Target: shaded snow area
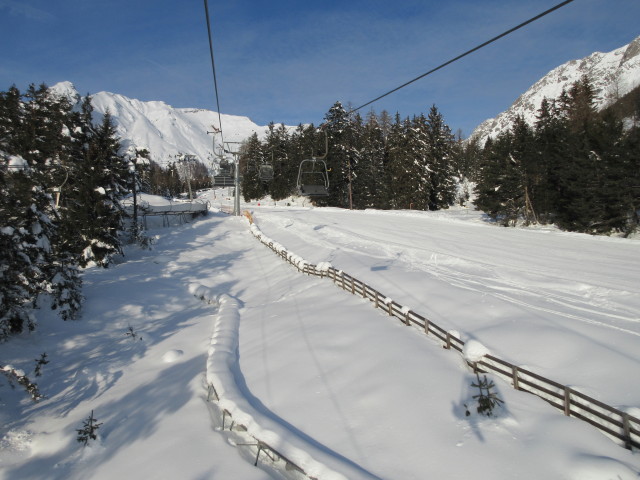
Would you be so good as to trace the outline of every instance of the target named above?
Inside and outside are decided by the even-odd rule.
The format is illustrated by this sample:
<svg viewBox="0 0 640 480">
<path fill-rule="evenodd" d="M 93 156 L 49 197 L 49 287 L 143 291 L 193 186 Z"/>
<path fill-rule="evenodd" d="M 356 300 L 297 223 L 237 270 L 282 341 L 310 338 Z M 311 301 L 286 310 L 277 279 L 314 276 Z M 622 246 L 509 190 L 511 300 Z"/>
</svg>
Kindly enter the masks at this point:
<svg viewBox="0 0 640 480">
<path fill-rule="evenodd" d="M 507 382 L 494 377 L 496 395 L 505 402 L 488 418 L 475 413 L 476 377 L 459 355 L 359 298 L 337 288 L 330 280 L 303 275 L 255 238 L 256 231 L 306 262 L 345 271 L 458 335 L 466 343 L 464 356 L 473 360 L 489 353 L 557 381 L 637 416 L 640 406 L 639 364 L 640 356 L 640 243 L 636 240 L 592 237 L 542 229 L 506 229 L 487 224 L 478 213 L 461 209 L 444 212 L 352 212 L 335 209 L 267 206 L 249 205 L 255 224 L 253 234 L 245 217 L 230 217 L 216 211 L 186 224 L 150 231 L 157 238 L 153 251 L 128 249 L 122 262 L 107 270 L 87 269 L 84 274 L 86 303 L 81 321 L 63 322 L 45 308 L 37 312 L 39 329 L 0 345 L 0 364 L 23 370 L 47 398 L 34 404 L 18 386 L 12 390 L 0 375 L 0 479 L 19 479 L 299 479 L 300 473 L 261 453 L 256 467 L 257 441 L 265 442 L 317 479 L 621 479 L 639 479 L 640 458 L 584 422 L 566 417 L 535 396 L 513 390 Z M 100 424 L 96 440 L 83 447 L 75 437 L 92 411 Z M 45 351 L 49 357 L 40 377 L 33 376 L 34 362 Z M 208 401 L 213 383 L 220 401 Z M 232 420 L 248 430 L 228 430 Z"/>
</svg>

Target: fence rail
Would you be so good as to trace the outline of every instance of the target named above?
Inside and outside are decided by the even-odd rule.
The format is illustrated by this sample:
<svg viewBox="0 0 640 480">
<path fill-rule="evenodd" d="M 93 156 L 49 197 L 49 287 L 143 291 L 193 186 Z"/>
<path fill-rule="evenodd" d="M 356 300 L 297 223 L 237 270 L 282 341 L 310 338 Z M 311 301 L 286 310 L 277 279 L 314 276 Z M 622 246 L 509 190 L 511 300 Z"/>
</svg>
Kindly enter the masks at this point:
<svg viewBox="0 0 640 480">
<path fill-rule="evenodd" d="M 247 433 L 248 431 L 247 427 L 234 420 L 232 414 L 226 409 L 222 408 L 218 405 L 219 399 L 216 388 L 213 384 L 207 384 L 207 402 L 215 406 L 220 418 L 222 431 L 228 430 L 231 433 L 235 432 L 244 440 L 240 443 L 234 442 L 237 446 L 250 448 L 254 450 L 255 456 L 254 466 L 256 466 L 261 458 L 264 460 L 265 455 L 271 462 L 272 466 L 276 467 L 280 465 L 286 471 L 294 471 L 311 480 L 318 480 L 313 476 L 309 475 L 304 469 L 269 444 Z M 265 454 L 261 457 L 261 453 Z"/>
<path fill-rule="evenodd" d="M 514 389 L 538 396 L 568 416 L 585 421 L 610 437 L 618 444 L 631 450 L 640 448 L 640 419 L 601 402 L 578 391 L 491 355 L 487 355 L 477 362 L 465 361 L 474 371 L 495 374 L 510 383 Z M 406 325 L 420 328 L 426 335 L 434 337 L 442 343 L 443 348 L 463 353 L 465 342 L 425 317 L 399 304 L 370 286 L 346 273 L 331 267 L 325 269 L 303 261 L 277 244 L 252 230 L 254 235 L 279 256 L 305 274 L 329 279 L 341 289 L 368 300 L 389 315 L 397 318 Z"/>
</svg>

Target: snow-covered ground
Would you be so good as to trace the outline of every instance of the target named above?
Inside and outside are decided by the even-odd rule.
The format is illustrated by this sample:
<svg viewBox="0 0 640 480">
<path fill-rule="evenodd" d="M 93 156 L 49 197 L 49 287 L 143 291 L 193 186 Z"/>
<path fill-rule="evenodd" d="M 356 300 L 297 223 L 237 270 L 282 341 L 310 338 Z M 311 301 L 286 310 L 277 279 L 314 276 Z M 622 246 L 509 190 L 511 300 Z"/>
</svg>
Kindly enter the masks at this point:
<svg viewBox="0 0 640 480">
<path fill-rule="evenodd" d="M 272 469 L 261 460 L 254 468 L 256 450 L 238 444 L 207 402 L 207 379 L 217 381 L 224 406 L 253 433 L 319 478 L 633 479 L 640 477 L 640 459 L 582 421 L 565 417 L 541 400 L 495 379 L 497 392 L 506 405 L 492 418 L 465 414 L 465 404 L 472 407 L 475 378 L 458 354 L 442 349 L 432 339 L 373 308 L 369 302 L 337 289 L 330 281 L 302 275 L 254 238 L 244 217 L 229 217 L 215 211 L 186 225 L 150 231 L 158 238 L 152 251 L 129 249 L 123 262 L 108 270 L 88 269 L 84 275 L 86 302 L 81 321 L 64 323 L 46 309 L 38 311 L 39 329 L 0 345 L 0 363 L 24 370 L 48 398 L 34 404 L 0 377 L 0 479 L 111 479 L 115 478 L 206 479 L 297 478 L 295 472 Z M 464 341 L 475 340 L 494 354 L 638 416 L 640 405 L 639 367 L 640 353 L 640 241 L 569 234 L 548 229 L 505 229 L 485 223 L 479 213 L 463 209 L 440 212 L 386 212 L 309 208 L 295 201 L 248 205 L 261 232 L 312 263 L 331 263 L 447 329 L 457 330 Z M 101 424 L 97 440 L 82 448 L 75 434 L 92 411 Z M 34 360 L 45 351 L 49 357 L 40 377 L 33 377 Z M 206 196 L 213 206 L 229 201 L 219 192 Z"/>
</svg>

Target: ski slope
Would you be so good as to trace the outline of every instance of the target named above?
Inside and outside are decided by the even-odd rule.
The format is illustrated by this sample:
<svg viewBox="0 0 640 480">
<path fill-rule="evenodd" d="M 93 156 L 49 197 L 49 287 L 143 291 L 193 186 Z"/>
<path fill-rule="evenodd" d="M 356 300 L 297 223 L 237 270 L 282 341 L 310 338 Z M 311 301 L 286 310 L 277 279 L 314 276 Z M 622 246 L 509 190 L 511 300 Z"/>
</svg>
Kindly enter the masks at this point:
<svg viewBox="0 0 640 480">
<path fill-rule="evenodd" d="M 462 209 L 445 212 L 363 212 L 334 209 L 273 209 L 253 206 L 255 222 L 264 233 L 313 263 L 329 262 L 445 328 L 460 331 L 462 340 L 475 339 L 488 347 L 495 355 L 618 406 L 640 404 L 640 384 L 629 385 L 629 377 L 637 372 L 640 359 L 640 245 L 637 240 L 580 235 L 546 229 L 506 229 L 485 223 L 479 212 Z M 612 371 L 612 365 L 621 366 L 619 371 Z"/>
<path fill-rule="evenodd" d="M 46 307 L 38 312 L 39 329 L 0 346 L 0 362 L 31 373 L 34 358 L 48 351 L 50 362 L 36 381 L 47 398 L 34 405 L 19 392 L 0 384 L 0 479 L 230 479 L 300 478 L 295 472 L 271 467 L 264 454 L 255 468 L 256 448 L 241 445 L 215 415 L 206 399 L 210 368 L 216 370 L 223 403 L 258 438 L 272 445 L 321 479 L 419 479 L 430 478 L 553 479 L 638 479 L 640 459 L 585 423 L 563 416 L 543 401 L 496 379 L 496 391 L 506 404 L 490 419 L 473 412 L 474 377 L 460 356 L 371 306 L 369 302 L 341 291 L 328 280 L 304 276 L 253 237 L 245 217 L 229 217 L 213 209 L 209 216 L 187 224 L 149 231 L 157 238 L 153 251 L 129 248 L 123 261 L 110 270 L 88 269 L 84 275 L 86 302 L 80 322 L 61 322 Z M 475 339 L 496 355 L 568 385 L 638 416 L 638 302 L 638 241 L 571 235 L 551 230 L 505 229 L 486 224 L 476 212 L 464 210 L 441 212 L 356 212 L 295 206 L 246 205 L 262 232 L 312 263 L 329 262 L 448 329 L 457 330 L 463 340 Z M 96 441 L 83 448 L 75 440 L 75 433 L 91 410 L 102 424 Z M 214 207 L 227 199 L 209 192 L 207 199 Z M 224 350 L 225 360 L 212 365 L 215 348 Z"/>
</svg>

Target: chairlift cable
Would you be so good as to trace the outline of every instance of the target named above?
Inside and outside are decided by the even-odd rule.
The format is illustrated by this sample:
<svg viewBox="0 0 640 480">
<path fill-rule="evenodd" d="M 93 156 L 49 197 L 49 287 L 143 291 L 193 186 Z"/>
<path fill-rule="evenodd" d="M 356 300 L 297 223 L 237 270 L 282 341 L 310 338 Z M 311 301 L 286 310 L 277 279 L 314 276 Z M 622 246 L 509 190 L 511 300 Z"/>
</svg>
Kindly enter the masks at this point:
<svg viewBox="0 0 640 480">
<path fill-rule="evenodd" d="M 427 76 L 464 57 L 474 52 L 523 27 L 566 5 L 574 1 L 572 0 L 566 0 L 518 25 L 467 51 L 429 71 L 393 89 L 362 105 L 346 113 L 351 114 L 387 96 Z"/>
<path fill-rule="evenodd" d="M 223 131 L 222 127 L 219 98 L 217 80 L 215 65 L 213 48 L 211 30 L 210 19 L 208 7 L 208 0 L 204 0 L 207 28 L 211 62 L 213 74 L 214 86 L 219 122 L 219 130 L 221 137 L 221 144 L 224 145 Z"/>
</svg>

